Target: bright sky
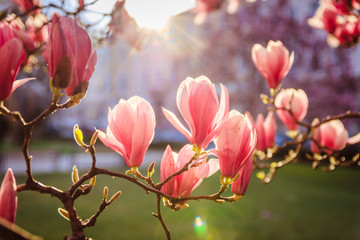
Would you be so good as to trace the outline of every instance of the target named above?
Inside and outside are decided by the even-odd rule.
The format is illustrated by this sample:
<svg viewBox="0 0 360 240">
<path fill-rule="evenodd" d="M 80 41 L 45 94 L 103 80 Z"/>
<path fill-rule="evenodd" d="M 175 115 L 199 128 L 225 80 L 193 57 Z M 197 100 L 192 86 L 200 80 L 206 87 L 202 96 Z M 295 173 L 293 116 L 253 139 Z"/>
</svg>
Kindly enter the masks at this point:
<svg viewBox="0 0 360 240">
<path fill-rule="evenodd" d="M 160 29 L 165 26 L 170 16 L 172 16 L 190 9 L 195 7 L 195 0 L 129 0 L 125 2 L 125 6 L 130 16 L 134 17 L 140 27 L 148 28 L 153 29 Z"/>
<path fill-rule="evenodd" d="M 180 13 L 186 11 L 195 7 L 195 0 L 126 0 L 125 7 L 131 17 L 132 16 L 136 20 L 139 26 L 145 28 L 158 30 L 165 26 L 170 16 L 172 16 Z M 113 6 L 116 0 L 99 0 L 95 5 L 91 7 L 92 10 L 100 12 L 111 12 Z"/>
</svg>

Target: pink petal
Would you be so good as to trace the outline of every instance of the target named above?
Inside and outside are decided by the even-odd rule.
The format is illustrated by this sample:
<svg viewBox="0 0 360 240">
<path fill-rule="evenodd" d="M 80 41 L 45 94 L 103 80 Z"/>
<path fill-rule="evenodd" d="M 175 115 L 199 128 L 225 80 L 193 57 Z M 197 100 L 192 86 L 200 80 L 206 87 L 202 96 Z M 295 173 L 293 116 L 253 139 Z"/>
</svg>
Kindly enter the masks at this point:
<svg viewBox="0 0 360 240">
<path fill-rule="evenodd" d="M 124 159 L 128 166 L 129 166 L 129 156 L 126 155 L 126 152 L 122 144 L 118 142 L 111 131 L 111 130 L 108 126 L 107 131 L 106 135 L 103 131 L 97 130 L 99 139 L 105 144 L 103 145 L 105 145 L 121 155 Z"/>
<path fill-rule="evenodd" d="M 37 79 L 35 78 L 23 78 L 25 79 L 21 79 L 14 81 L 11 91 L 11 93 L 13 92 L 19 87 L 31 80 Z"/>
<path fill-rule="evenodd" d="M 190 132 L 187 130 L 175 115 L 175 114 L 169 111 L 164 108 L 162 108 L 164 114 L 167 120 L 182 134 L 188 139 L 191 144 L 193 144 L 195 143 L 191 136 Z"/>
<path fill-rule="evenodd" d="M 177 101 L 177 106 L 181 114 L 185 121 L 188 125 L 190 129 L 191 133 L 195 133 L 196 131 L 192 116 L 191 114 L 189 102 L 189 94 L 190 96 L 189 89 L 188 90 L 189 86 L 190 85 L 196 81 L 192 78 L 188 78 L 182 82 L 179 87 L 177 92 L 177 96 L 176 103 Z"/>
<path fill-rule="evenodd" d="M 132 134 L 132 146 L 130 159 L 131 163 L 131 167 L 134 166 L 140 166 L 144 159 L 145 154 L 149 146 L 154 135 L 154 126 L 151 122 L 151 116 L 144 112 L 143 111 L 136 122 L 135 127 Z"/>
<path fill-rule="evenodd" d="M 7 61 L 3 61 L 0 65 L 0 87 L 1 85 L 0 92 L 0 101 L 6 100 L 10 96 L 12 87 L 20 66 L 21 62 L 20 62 L 22 55 L 22 45 L 19 39 L 13 38 L 2 45 L 0 49 L 0 56 Z"/>
<path fill-rule="evenodd" d="M 221 88 L 220 103 L 218 111 L 216 115 L 216 117 L 214 121 L 214 124 L 219 124 L 229 111 L 229 99 L 228 92 L 227 88 L 223 85 L 221 83 Z"/>
</svg>

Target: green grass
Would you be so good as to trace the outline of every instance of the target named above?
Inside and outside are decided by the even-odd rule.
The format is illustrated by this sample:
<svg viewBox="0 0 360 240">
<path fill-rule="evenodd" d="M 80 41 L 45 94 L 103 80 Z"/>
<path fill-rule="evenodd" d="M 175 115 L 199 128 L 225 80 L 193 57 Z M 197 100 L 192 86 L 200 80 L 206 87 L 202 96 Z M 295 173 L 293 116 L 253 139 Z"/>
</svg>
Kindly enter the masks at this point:
<svg viewBox="0 0 360 240">
<path fill-rule="evenodd" d="M 174 240 L 186 239 L 193 240 L 202 239 L 211 240 L 224 239 L 228 240 L 247 239 L 300 239 L 340 239 L 355 240 L 360 239 L 360 189 L 359 185 L 360 175 L 359 169 L 339 169 L 330 173 L 311 170 L 310 166 L 298 164 L 282 168 L 271 184 L 264 185 L 256 178 L 252 179 L 245 197 L 238 202 L 231 204 L 225 203 L 220 205 L 216 203 L 203 200 L 199 202 L 191 201 L 189 208 L 176 212 L 166 208 L 162 208 L 163 216 L 170 230 Z M 89 195 L 79 199 L 76 205 L 81 217 L 85 219 L 95 212 L 102 198 L 102 190 L 105 185 L 109 187 L 110 196 L 120 189 L 123 193 L 119 199 L 107 208 L 103 214 L 99 217 L 95 227 L 86 230 L 87 236 L 97 239 L 167 239 L 158 221 L 150 215 L 156 208 L 154 196 L 148 195 L 141 189 L 132 184 L 119 179 L 115 179 L 105 176 L 99 176 L 95 187 Z M 57 199 L 37 193 L 29 192 L 21 192 L 19 196 L 19 203 L 16 223 L 25 229 L 46 239 L 63 239 L 64 234 L 70 234 L 70 224 L 57 213 L 57 208 L 62 206 Z M 36 176 L 37 179 L 47 184 L 52 184 L 64 190 L 70 183 L 70 173 L 68 174 L 53 174 Z M 218 190 L 219 184 L 219 179 L 217 174 L 204 182 L 193 194 L 211 194 Z M 206 223 L 205 232 L 202 236 L 196 234 L 193 226 L 196 216 L 200 216 Z M 24 182 L 23 178 L 17 177 L 18 183 Z"/>
</svg>

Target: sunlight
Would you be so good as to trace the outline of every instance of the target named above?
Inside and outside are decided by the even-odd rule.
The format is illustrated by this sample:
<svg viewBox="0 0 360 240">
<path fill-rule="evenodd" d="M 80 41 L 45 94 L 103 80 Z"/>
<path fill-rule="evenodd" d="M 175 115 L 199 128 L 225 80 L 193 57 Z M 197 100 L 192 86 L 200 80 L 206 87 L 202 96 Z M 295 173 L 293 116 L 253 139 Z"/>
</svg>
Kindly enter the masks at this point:
<svg viewBox="0 0 360 240">
<path fill-rule="evenodd" d="M 139 27 L 154 30 L 161 30 L 167 25 L 168 19 L 172 16 L 188 10 L 195 7 L 195 0 L 140 0 L 132 0 L 127 2 L 126 0 L 125 7 L 129 14 L 131 16 L 135 19 Z"/>
</svg>

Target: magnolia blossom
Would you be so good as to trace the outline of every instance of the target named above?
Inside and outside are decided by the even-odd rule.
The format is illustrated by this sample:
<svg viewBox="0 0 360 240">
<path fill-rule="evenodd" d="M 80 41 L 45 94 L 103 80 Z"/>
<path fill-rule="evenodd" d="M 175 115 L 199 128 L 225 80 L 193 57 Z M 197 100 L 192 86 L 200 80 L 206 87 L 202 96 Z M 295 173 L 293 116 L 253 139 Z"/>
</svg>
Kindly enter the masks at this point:
<svg viewBox="0 0 360 240">
<path fill-rule="evenodd" d="M 338 151 L 343 149 L 346 145 L 348 141 L 348 132 L 345 128 L 343 124 L 340 120 L 333 120 L 320 125 L 320 126 L 315 128 L 312 135 L 313 139 L 318 143 L 316 144 L 313 140 L 311 143 L 311 148 L 312 152 L 317 153 L 321 152 L 323 150 L 330 154 L 333 150 Z M 316 119 L 313 122 L 313 124 L 318 124 L 320 120 Z M 319 149 L 317 145 L 324 148 L 325 149 Z"/>
<path fill-rule="evenodd" d="M 330 46 L 337 47 L 341 44 L 347 46 L 354 44 L 357 40 L 360 34 L 360 28 L 359 19 L 358 15 L 354 14 L 354 10 L 360 10 L 360 2 L 357 0 L 347 1 L 349 0 L 324 0 L 320 2 L 320 5 L 315 14 L 312 18 L 308 19 L 308 24 L 313 27 L 325 30 L 330 34 L 327 39 Z"/>
<path fill-rule="evenodd" d="M 155 115 L 151 105 L 141 97 L 135 96 L 127 100 L 121 99 L 117 105 L 115 106 L 113 110 L 109 109 L 108 118 L 108 125 L 106 133 L 98 130 L 99 139 L 107 146 L 123 156 L 127 165 L 130 167 L 139 167 L 143 161 L 146 152 L 154 136 L 155 124 Z"/>
<path fill-rule="evenodd" d="M 94 70 L 97 59 L 96 53 L 92 46 L 90 39 L 86 31 L 78 25 L 77 20 L 67 17 L 60 17 L 56 14 L 53 14 L 52 22 L 49 28 L 49 38 L 47 48 L 47 55 L 48 67 L 50 78 L 54 78 L 54 86 L 64 88 L 67 95 L 70 96 L 78 94 L 86 94 L 87 89 L 90 78 Z M 61 78 L 62 75 L 66 76 L 66 79 Z"/>
<path fill-rule="evenodd" d="M 215 87 L 208 78 L 204 76 L 201 76 L 195 79 L 189 77 L 181 83 L 177 93 L 177 105 L 180 112 L 190 129 L 190 133 L 173 113 L 165 109 L 163 109 L 165 116 L 175 128 L 179 131 L 189 140 L 191 144 L 197 144 L 198 147 L 202 148 L 206 148 L 208 145 L 221 129 L 219 125 L 229 111 L 229 102 L 227 89 L 221 84 L 221 89 L 220 104 L 217 96 Z"/>
<path fill-rule="evenodd" d="M 218 157 L 219 161 L 221 174 L 225 177 L 233 178 L 244 164 L 247 159 L 251 158 L 252 155 L 256 146 L 257 139 L 256 135 L 256 131 L 248 116 L 245 116 L 233 109 L 229 114 L 229 118 L 223 123 L 225 126 L 221 131 L 217 138 L 215 140 L 216 148 L 213 153 Z"/>
<path fill-rule="evenodd" d="M 289 57 L 289 51 L 284 46 L 281 41 L 269 41 L 266 48 L 259 44 L 255 44 L 252 48 L 252 59 L 256 67 L 266 80 L 268 84 L 269 88 L 275 89 L 278 87 L 282 80 L 288 73 L 293 63 L 294 59 L 294 53 L 293 51 Z"/>
<path fill-rule="evenodd" d="M 13 174 L 12 169 L 8 169 L 2 182 L 0 190 L 0 218 L 6 219 L 10 222 L 14 223 L 16 214 L 17 206 L 16 184 L 15 178 Z"/>
<path fill-rule="evenodd" d="M 326 30 L 326 31 L 330 33 L 334 33 L 336 28 L 338 24 L 337 17 L 338 19 L 338 14 L 337 10 L 332 4 L 326 3 L 322 3 L 318 9 L 317 9 L 313 18 L 308 19 L 308 24 L 313 27 Z"/>
<path fill-rule="evenodd" d="M 206 161 L 207 156 L 205 155 L 201 157 L 200 165 L 190 168 L 186 171 L 176 176 L 170 180 L 162 186 L 161 191 L 166 194 L 175 197 L 180 197 L 178 196 L 186 197 L 190 195 L 192 191 L 200 185 L 203 179 L 208 177 L 215 173 L 219 168 L 219 164 L 217 159 L 212 159 L 207 162 Z M 162 181 L 182 168 L 187 163 L 191 160 L 194 155 L 191 144 L 187 144 L 180 150 L 178 154 L 172 151 L 171 147 L 168 145 L 163 155 L 161 162 L 160 170 L 161 180 Z M 180 203 L 180 205 L 184 205 L 186 201 Z"/>
<path fill-rule="evenodd" d="M 250 180 L 253 166 L 253 162 L 251 157 L 249 158 L 248 158 L 240 169 L 237 174 L 239 175 L 235 182 L 233 183 L 231 187 L 231 191 L 236 195 L 243 196 L 245 193 L 247 189 L 248 184 Z"/>
<path fill-rule="evenodd" d="M 296 130 L 298 127 L 297 121 L 299 122 L 303 120 L 307 113 L 308 107 L 308 100 L 307 96 L 303 90 L 301 89 L 296 90 L 292 88 L 288 89 L 282 89 L 276 97 L 275 100 L 275 106 L 280 109 L 276 111 L 277 114 L 281 121 L 286 125 L 289 130 Z"/>
<path fill-rule="evenodd" d="M 3 60 L 0 66 L 0 101 L 3 101 L 9 98 L 10 94 L 18 87 L 32 79 L 33 78 L 29 78 L 15 81 L 16 76 L 19 70 L 21 63 L 25 60 L 25 56 L 22 43 L 15 31 L 10 25 L 5 22 L 1 21 L 0 24 L 0 55 Z"/>
<path fill-rule="evenodd" d="M 257 137 L 257 144 L 256 148 L 261 151 L 274 147 L 275 143 L 276 133 L 277 127 L 275 119 L 274 114 L 273 112 L 269 112 L 265 120 L 262 114 L 258 114 L 255 123 L 252 117 L 249 113 L 246 113 L 246 114 L 252 122 L 256 129 Z"/>
</svg>

